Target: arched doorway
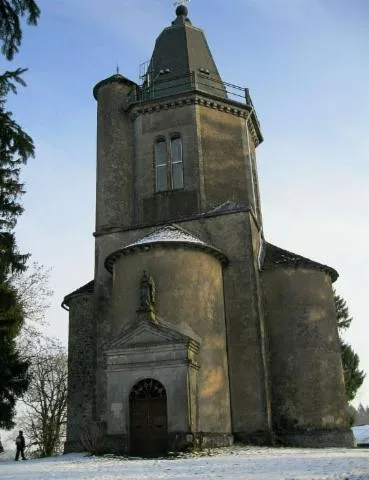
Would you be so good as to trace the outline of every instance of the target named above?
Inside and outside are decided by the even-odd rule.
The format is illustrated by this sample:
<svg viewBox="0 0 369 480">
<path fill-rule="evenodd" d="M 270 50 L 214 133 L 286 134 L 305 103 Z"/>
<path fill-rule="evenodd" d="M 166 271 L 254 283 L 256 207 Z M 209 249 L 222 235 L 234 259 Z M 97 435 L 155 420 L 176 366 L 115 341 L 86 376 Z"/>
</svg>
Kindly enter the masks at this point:
<svg viewBox="0 0 369 480">
<path fill-rule="evenodd" d="M 165 389 L 161 383 L 153 379 L 147 378 L 137 383 L 132 389 L 129 397 L 130 413 L 130 446 L 131 454 L 142 455 L 157 455 L 167 452 L 168 431 L 167 433 L 167 399 Z"/>
</svg>

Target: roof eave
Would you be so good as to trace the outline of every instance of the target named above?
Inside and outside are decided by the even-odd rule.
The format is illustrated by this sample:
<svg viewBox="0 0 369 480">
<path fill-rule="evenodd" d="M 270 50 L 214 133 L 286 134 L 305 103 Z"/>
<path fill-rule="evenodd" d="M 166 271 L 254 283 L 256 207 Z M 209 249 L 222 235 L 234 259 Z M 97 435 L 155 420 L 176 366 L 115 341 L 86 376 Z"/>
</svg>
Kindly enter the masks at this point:
<svg viewBox="0 0 369 480">
<path fill-rule="evenodd" d="M 266 243 L 266 252 L 263 263 L 262 270 L 269 270 L 277 268 L 287 268 L 292 267 L 296 268 L 303 267 L 322 271 L 329 275 L 333 284 L 338 279 L 339 275 L 335 269 L 327 265 L 315 261 L 308 258 L 283 249 L 267 242 Z M 274 259 L 270 258 L 271 254 L 272 250 L 276 255 Z M 280 260 L 277 259 L 278 255 L 280 255 Z"/>
<path fill-rule="evenodd" d="M 121 256 L 125 256 L 129 254 L 144 250 L 146 251 L 159 246 L 164 247 L 182 247 L 195 249 L 205 251 L 216 258 L 225 266 L 227 266 L 229 262 L 228 257 L 222 252 L 214 247 L 204 244 L 181 241 L 160 240 L 134 245 L 127 246 L 112 253 L 105 259 L 104 266 L 112 274 L 114 264 Z"/>
</svg>

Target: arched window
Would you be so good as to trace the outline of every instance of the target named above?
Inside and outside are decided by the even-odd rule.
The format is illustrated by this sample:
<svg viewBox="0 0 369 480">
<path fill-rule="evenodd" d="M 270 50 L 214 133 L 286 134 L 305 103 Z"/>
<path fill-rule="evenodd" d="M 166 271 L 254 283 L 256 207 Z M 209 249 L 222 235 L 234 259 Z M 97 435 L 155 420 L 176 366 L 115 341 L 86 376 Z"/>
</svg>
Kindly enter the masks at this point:
<svg viewBox="0 0 369 480">
<path fill-rule="evenodd" d="M 145 378 L 134 385 L 130 393 L 130 400 L 160 398 L 166 398 L 166 392 L 164 387 L 159 381 L 149 378 Z"/>
<path fill-rule="evenodd" d="M 179 189 L 184 188 L 183 165 L 183 152 L 182 139 L 178 134 L 170 138 L 170 147 L 168 152 L 166 139 L 162 137 L 157 138 L 155 145 L 155 167 L 156 189 L 157 192 Z"/>
</svg>

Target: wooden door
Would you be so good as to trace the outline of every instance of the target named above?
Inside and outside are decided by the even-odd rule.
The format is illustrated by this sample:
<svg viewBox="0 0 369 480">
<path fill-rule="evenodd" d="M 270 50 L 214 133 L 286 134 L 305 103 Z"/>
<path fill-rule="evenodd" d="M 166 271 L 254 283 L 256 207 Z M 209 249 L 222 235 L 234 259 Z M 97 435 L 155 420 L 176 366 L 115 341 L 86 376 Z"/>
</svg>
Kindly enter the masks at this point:
<svg viewBox="0 0 369 480">
<path fill-rule="evenodd" d="M 130 394 L 130 446 L 131 454 L 148 456 L 166 453 L 167 449 L 168 436 L 167 429 L 167 403 L 165 390 L 161 383 L 151 379 L 144 379 L 135 385 Z"/>
</svg>

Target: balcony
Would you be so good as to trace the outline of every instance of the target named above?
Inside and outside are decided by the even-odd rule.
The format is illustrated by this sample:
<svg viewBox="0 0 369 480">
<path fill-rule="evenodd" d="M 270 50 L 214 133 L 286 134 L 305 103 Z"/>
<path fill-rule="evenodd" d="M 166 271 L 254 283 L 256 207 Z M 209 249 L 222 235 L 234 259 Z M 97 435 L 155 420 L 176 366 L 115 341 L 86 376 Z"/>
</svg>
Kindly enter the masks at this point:
<svg viewBox="0 0 369 480">
<path fill-rule="evenodd" d="M 169 72 L 161 72 L 156 77 L 147 75 L 143 84 L 131 92 L 128 102 L 131 105 L 152 100 L 163 99 L 177 94 L 195 92 L 204 93 L 235 104 L 246 106 L 250 108 L 251 115 L 256 122 L 260 131 L 260 126 L 248 88 L 244 88 L 233 84 L 213 79 L 206 71 L 193 71 L 185 75 L 179 76 L 172 76 Z"/>
</svg>

